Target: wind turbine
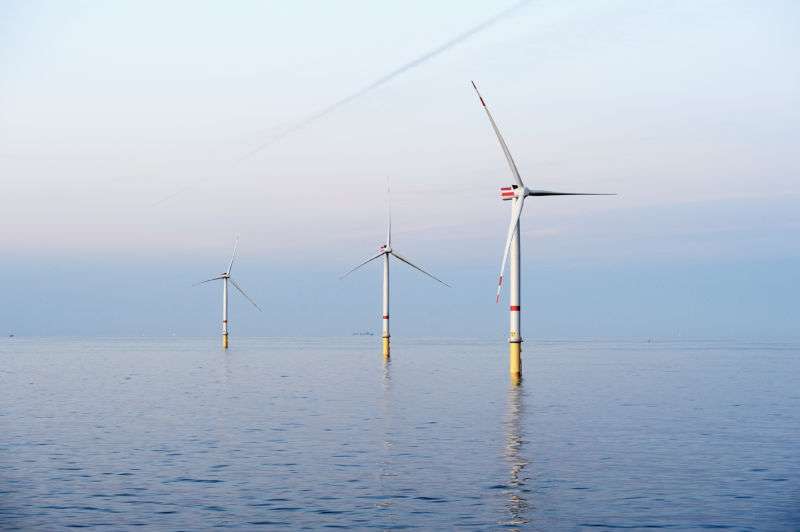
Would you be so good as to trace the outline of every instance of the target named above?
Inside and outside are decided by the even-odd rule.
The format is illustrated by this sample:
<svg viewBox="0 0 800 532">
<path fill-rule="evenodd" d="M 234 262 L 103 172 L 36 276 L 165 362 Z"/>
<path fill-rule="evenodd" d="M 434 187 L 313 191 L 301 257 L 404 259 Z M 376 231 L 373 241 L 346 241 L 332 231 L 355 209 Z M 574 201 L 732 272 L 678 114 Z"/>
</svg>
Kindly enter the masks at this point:
<svg viewBox="0 0 800 532">
<path fill-rule="evenodd" d="M 232 257 L 227 270 L 218 276 L 195 284 L 196 286 L 213 281 L 219 280 L 223 280 L 222 331 L 222 336 L 223 348 L 227 349 L 229 344 L 228 338 L 229 334 L 228 329 L 228 284 L 229 282 L 254 306 L 260 311 L 263 311 L 242 289 L 231 276 L 232 267 L 236 258 L 239 240 L 237 236 L 235 243 Z"/>
<path fill-rule="evenodd" d="M 383 257 L 383 298 L 382 307 L 383 311 L 382 316 L 382 344 L 383 354 L 386 359 L 390 356 L 389 302 L 390 286 L 389 270 L 390 256 L 394 256 L 398 260 L 421 272 L 440 283 L 449 287 L 451 286 L 429 273 L 420 267 L 412 263 L 392 248 L 391 237 L 391 209 L 389 209 L 386 243 L 379 248 L 379 253 L 358 265 L 339 278 L 343 279 L 363 266 L 377 259 Z"/>
<path fill-rule="evenodd" d="M 528 196 L 564 196 L 587 195 L 616 195 L 611 194 L 560 192 L 528 189 L 522 180 L 519 171 L 491 113 L 473 80 L 472 85 L 486 113 L 507 161 L 515 182 L 510 186 L 500 188 L 500 196 L 503 201 L 511 201 L 511 217 L 503 255 L 497 289 L 496 302 L 499 302 L 506 263 L 510 253 L 511 257 L 509 270 L 510 284 L 509 290 L 510 318 L 509 349 L 509 369 L 513 382 L 518 383 L 521 379 L 521 349 L 522 337 L 520 327 L 520 219 L 525 200 Z"/>
</svg>

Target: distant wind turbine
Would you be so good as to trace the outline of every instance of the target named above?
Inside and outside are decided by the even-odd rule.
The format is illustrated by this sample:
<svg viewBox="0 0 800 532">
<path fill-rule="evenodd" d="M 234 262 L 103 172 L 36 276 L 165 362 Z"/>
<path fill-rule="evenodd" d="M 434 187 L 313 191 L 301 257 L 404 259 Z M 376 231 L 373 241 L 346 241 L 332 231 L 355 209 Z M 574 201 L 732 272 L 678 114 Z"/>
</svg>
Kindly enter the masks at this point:
<svg viewBox="0 0 800 532">
<path fill-rule="evenodd" d="M 526 197 L 533 196 L 612 195 L 616 194 L 581 193 L 561 192 L 528 189 L 523 182 L 517 167 L 507 146 L 490 112 L 475 83 L 471 83 L 486 113 L 510 168 L 516 184 L 500 189 L 501 199 L 505 201 L 511 200 L 511 217 L 501 265 L 496 297 L 496 301 L 499 302 L 505 268 L 510 250 L 511 254 L 509 273 L 510 280 L 509 297 L 510 310 L 509 359 L 509 367 L 512 379 L 518 383 L 521 379 L 521 347 L 522 339 L 520 327 L 520 219 Z"/>
<path fill-rule="evenodd" d="M 196 286 L 213 281 L 219 280 L 223 280 L 223 302 L 222 325 L 222 332 L 223 348 L 227 349 L 229 345 L 228 316 L 228 284 L 229 282 L 254 306 L 260 311 L 263 311 L 242 289 L 231 276 L 232 267 L 236 258 L 239 240 L 237 236 L 235 243 L 232 257 L 227 270 L 218 276 L 195 284 Z"/>
<path fill-rule="evenodd" d="M 393 256 L 398 260 L 421 272 L 440 283 L 446 286 L 451 287 L 448 284 L 414 264 L 394 250 L 391 243 L 391 231 L 392 227 L 391 218 L 391 209 L 389 209 L 386 243 L 379 248 L 379 253 L 358 265 L 339 278 L 343 279 L 363 266 L 379 258 L 383 257 L 384 261 L 383 274 L 382 337 L 383 354 L 387 359 L 390 355 L 389 301 L 390 288 L 389 267 L 389 257 Z"/>
</svg>

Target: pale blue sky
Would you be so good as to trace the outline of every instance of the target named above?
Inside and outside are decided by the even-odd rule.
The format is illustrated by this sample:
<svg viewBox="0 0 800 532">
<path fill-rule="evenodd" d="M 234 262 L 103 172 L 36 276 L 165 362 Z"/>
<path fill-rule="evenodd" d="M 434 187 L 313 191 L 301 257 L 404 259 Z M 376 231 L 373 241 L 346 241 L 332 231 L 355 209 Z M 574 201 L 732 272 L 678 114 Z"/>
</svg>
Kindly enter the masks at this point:
<svg viewBox="0 0 800 532">
<path fill-rule="evenodd" d="M 396 334 L 504 335 L 506 313 L 492 301 L 508 214 L 496 191 L 511 180 L 502 155 L 468 82 L 477 80 L 530 187 L 620 193 L 614 198 L 549 198 L 528 202 L 523 227 L 525 335 L 791 335 L 797 332 L 799 201 L 797 139 L 800 132 L 800 6 L 795 2 L 530 2 L 488 28 L 243 161 L 234 161 L 280 132 L 492 17 L 514 2 L 3 2 L 0 7 L 0 240 L 7 285 L 0 325 L 23 334 L 215 334 L 218 290 L 185 287 L 224 268 L 235 233 L 242 236 L 242 283 L 267 310 L 260 316 L 237 304 L 232 322 L 252 334 L 336 334 L 377 327 L 379 271 L 371 268 L 341 284 L 336 276 L 371 253 L 384 237 L 386 175 L 391 176 L 397 249 L 455 284 L 449 292 L 397 267 L 395 327 Z M 152 203 L 188 185 L 190 189 L 157 207 Z"/>
</svg>

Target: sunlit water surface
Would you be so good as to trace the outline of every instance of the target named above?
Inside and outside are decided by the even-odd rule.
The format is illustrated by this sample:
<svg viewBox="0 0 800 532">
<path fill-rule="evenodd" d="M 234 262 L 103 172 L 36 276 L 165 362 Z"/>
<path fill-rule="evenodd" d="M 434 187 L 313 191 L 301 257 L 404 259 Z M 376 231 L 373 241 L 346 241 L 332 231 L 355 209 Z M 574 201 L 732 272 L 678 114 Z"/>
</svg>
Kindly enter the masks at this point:
<svg viewBox="0 0 800 532">
<path fill-rule="evenodd" d="M 142 525 L 154 529 L 349 527 L 572 530 L 584 528 L 631 528 L 800 530 L 800 349 L 798 344 L 715 342 L 526 342 L 523 386 L 509 386 L 505 345 L 501 342 L 395 339 L 391 364 L 383 365 L 378 338 L 312 339 L 233 339 L 232 349 L 223 353 L 215 339 L 137 339 L 47 340 L 14 338 L 0 341 L 0 529 L 55 529 L 70 526 L 124 529 Z"/>
</svg>

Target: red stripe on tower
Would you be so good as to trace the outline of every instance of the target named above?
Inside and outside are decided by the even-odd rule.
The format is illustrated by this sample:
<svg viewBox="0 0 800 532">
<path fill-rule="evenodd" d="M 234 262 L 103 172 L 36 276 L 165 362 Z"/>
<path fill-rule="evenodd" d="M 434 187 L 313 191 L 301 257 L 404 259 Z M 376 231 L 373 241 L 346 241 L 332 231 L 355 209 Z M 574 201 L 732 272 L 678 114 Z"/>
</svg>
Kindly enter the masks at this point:
<svg viewBox="0 0 800 532">
<path fill-rule="evenodd" d="M 385 315 L 384 314 L 383 319 L 389 319 L 389 315 Z"/>
<path fill-rule="evenodd" d="M 512 305 L 510 307 L 511 312 L 512 311 L 520 311 L 520 306 Z"/>
</svg>

